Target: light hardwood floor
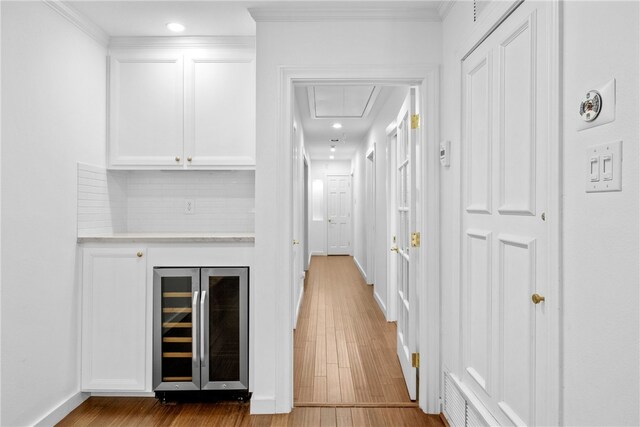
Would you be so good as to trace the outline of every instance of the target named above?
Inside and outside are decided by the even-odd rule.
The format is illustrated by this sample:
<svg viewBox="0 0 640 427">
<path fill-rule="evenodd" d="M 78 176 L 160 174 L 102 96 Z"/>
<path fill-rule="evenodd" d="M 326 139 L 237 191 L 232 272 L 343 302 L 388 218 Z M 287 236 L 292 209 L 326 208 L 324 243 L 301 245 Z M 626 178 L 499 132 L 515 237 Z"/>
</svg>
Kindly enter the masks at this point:
<svg viewBox="0 0 640 427">
<path fill-rule="evenodd" d="M 296 406 L 307 406 L 311 404 L 372 403 L 400 406 L 416 405 L 410 400 L 396 354 L 396 323 L 388 323 L 373 296 L 373 287 L 366 285 L 351 256 L 331 256 L 326 257 L 313 257 L 306 280 L 304 297 L 294 337 L 294 400 Z"/>
<path fill-rule="evenodd" d="M 229 403 L 182 403 L 161 405 L 155 398 L 144 398 L 91 397 L 59 423 L 58 427 L 77 426 L 170 426 L 174 427 L 185 426 L 227 426 L 231 427 L 260 426 L 273 426 L 310 427 L 327 426 L 380 427 L 413 426 L 440 427 L 444 426 L 437 415 L 425 415 L 419 408 L 295 408 L 290 414 L 266 415 L 249 415 L 249 404 Z"/>
</svg>

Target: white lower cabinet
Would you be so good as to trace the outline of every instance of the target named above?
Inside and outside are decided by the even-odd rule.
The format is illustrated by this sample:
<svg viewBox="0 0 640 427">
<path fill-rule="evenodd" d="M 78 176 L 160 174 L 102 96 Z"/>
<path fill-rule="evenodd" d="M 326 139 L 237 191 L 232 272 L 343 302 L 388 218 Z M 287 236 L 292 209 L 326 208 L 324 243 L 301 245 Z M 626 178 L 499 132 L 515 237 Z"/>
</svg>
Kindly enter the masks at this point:
<svg viewBox="0 0 640 427">
<path fill-rule="evenodd" d="M 83 248 L 82 343 L 82 390 L 102 392 L 117 391 L 145 391 L 146 385 L 146 249 L 141 247 L 115 248 Z"/>
</svg>

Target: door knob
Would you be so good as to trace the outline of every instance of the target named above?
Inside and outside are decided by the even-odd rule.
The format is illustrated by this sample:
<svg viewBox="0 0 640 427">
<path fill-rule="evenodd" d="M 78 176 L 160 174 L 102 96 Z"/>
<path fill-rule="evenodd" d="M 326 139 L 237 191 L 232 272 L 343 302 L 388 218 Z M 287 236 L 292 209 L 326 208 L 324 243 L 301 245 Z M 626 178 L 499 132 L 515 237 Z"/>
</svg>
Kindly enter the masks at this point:
<svg viewBox="0 0 640 427">
<path fill-rule="evenodd" d="M 180 162 L 180 158 L 181 160 L 180 156 L 176 156 L 175 159 L 176 162 Z"/>
<path fill-rule="evenodd" d="M 395 246 L 390 249 L 393 253 L 394 252 L 398 253 L 399 251 L 399 250 L 398 246 Z"/>
<path fill-rule="evenodd" d="M 188 156 L 190 157 L 187 157 L 187 161 L 190 162 L 192 161 L 192 156 Z"/>
<path fill-rule="evenodd" d="M 293 240 L 293 244 L 296 245 L 300 244 L 299 243 L 299 241 L 297 240 Z"/>
<path fill-rule="evenodd" d="M 534 293 L 531 297 L 532 301 L 534 304 L 538 304 L 545 301 L 545 297 L 540 295 L 536 293 Z"/>
<path fill-rule="evenodd" d="M 328 219 L 328 222 L 330 223 L 333 221 L 330 219 Z"/>
<path fill-rule="evenodd" d="M 136 257 L 141 257 L 143 256 L 143 252 L 142 251 L 138 251 L 136 255 L 138 256 Z"/>
</svg>

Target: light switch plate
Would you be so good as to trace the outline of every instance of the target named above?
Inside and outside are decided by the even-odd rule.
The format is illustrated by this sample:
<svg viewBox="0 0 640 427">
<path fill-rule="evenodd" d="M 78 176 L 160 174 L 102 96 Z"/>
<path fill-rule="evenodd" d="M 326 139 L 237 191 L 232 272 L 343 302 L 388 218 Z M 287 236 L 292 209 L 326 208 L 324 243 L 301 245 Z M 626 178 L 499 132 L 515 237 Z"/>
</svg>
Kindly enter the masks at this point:
<svg viewBox="0 0 640 427">
<path fill-rule="evenodd" d="M 586 151 L 586 193 L 599 192 L 622 191 L 622 186 L 621 180 L 623 159 L 622 146 L 622 141 L 613 141 L 613 142 L 595 145 L 588 147 Z"/>
<path fill-rule="evenodd" d="M 577 129 L 579 131 L 612 122 L 615 120 L 616 97 L 616 82 L 614 78 L 606 83 L 597 87 L 590 87 L 579 95 L 579 99 L 576 100 L 576 120 L 578 120 Z M 584 121 L 578 112 L 580 104 L 584 98 L 585 94 L 591 90 L 595 90 L 600 94 L 602 101 L 601 110 L 596 119 L 590 122 Z"/>
</svg>

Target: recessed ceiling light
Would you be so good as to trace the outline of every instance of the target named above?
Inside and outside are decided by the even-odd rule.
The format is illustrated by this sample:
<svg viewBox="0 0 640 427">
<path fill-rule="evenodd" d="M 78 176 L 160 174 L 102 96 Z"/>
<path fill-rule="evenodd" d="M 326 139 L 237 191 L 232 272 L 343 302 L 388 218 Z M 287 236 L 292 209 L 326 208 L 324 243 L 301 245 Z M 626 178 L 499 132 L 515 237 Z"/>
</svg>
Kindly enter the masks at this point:
<svg viewBox="0 0 640 427">
<path fill-rule="evenodd" d="M 332 127 L 335 129 L 340 129 L 342 128 L 342 124 L 340 123 L 333 123 Z"/>
<path fill-rule="evenodd" d="M 171 23 L 166 24 L 166 25 L 169 30 L 173 32 L 181 32 L 185 30 L 185 26 L 179 23 L 173 22 Z"/>
<path fill-rule="evenodd" d="M 332 156 L 331 154 L 329 157 L 330 160 L 333 160 L 334 158 L 333 154 Z"/>
<path fill-rule="evenodd" d="M 331 152 L 335 152 L 336 151 L 336 147 L 335 146 L 331 146 L 330 150 Z"/>
</svg>

